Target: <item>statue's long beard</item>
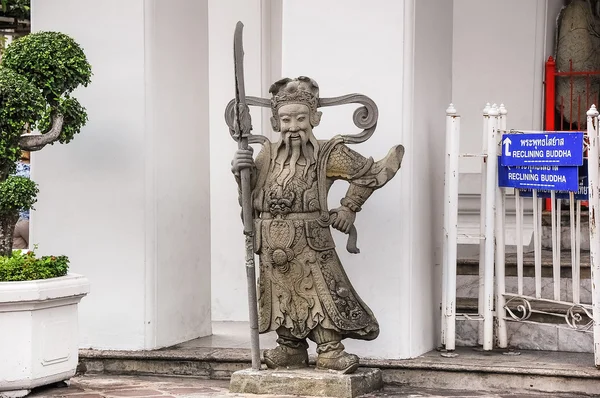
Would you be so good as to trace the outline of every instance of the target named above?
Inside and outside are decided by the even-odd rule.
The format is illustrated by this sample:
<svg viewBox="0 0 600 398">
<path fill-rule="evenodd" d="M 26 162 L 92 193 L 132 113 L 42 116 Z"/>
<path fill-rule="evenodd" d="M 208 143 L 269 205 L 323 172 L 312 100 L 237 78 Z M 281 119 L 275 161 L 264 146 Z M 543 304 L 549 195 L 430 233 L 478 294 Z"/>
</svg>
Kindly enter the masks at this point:
<svg viewBox="0 0 600 398">
<path fill-rule="evenodd" d="M 286 134 L 277 144 L 274 148 L 271 169 L 274 170 L 278 162 L 280 167 L 276 172 L 276 178 L 279 180 L 283 175 L 286 170 L 287 172 L 283 180 L 283 187 L 285 187 L 294 176 L 296 172 L 296 167 L 301 156 L 307 162 L 303 172 L 303 177 L 306 178 L 310 166 L 316 163 L 319 148 L 317 139 L 311 134 L 301 131 L 300 134 L 300 144 L 294 143 L 291 139 L 289 134 Z M 287 162 L 289 168 L 285 168 Z"/>
</svg>

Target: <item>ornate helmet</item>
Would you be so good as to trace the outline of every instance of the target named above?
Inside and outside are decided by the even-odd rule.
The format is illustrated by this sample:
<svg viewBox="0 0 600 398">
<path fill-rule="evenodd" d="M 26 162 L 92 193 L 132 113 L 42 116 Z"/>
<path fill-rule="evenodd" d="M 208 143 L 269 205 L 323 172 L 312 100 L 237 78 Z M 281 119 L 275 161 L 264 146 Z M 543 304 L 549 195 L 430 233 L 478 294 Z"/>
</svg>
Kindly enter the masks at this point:
<svg viewBox="0 0 600 398">
<path fill-rule="evenodd" d="M 319 93 L 319 85 L 312 79 L 305 76 L 301 76 L 295 79 L 284 78 L 272 84 L 269 91 L 272 95 L 271 102 L 271 106 L 273 114 L 272 124 L 275 131 L 279 131 L 278 110 L 283 105 L 294 103 L 304 104 L 310 109 L 310 119 L 313 127 L 319 124 L 320 116 L 320 112 L 317 112 Z"/>
</svg>

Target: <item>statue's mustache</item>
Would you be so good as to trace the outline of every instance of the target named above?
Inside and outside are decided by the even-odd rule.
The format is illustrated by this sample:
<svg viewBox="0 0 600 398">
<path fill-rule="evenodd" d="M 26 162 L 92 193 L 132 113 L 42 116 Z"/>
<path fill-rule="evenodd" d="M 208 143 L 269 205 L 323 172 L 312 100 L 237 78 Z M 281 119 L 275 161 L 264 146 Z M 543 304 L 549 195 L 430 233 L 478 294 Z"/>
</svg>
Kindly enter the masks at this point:
<svg viewBox="0 0 600 398">
<path fill-rule="evenodd" d="M 283 134 L 283 138 L 285 141 L 289 141 L 291 139 L 300 138 L 304 141 L 308 140 L 308 136 L 305 130 L 299 130 L 295 131 L 288 131 Z"/>
</svg>

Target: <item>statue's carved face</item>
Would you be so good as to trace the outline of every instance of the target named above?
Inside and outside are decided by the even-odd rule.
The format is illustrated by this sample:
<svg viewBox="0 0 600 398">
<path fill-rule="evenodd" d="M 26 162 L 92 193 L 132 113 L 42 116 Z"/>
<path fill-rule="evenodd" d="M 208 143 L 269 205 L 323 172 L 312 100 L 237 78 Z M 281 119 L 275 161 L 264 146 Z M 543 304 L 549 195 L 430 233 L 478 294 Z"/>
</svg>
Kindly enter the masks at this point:
<svg viewBox="0 0 600 398">
<path fill-rule="evenodd" d="M 275 147 L 276 156 L 272 164 L 274 168 L 279 163 L 279 170 L 275 172 L 282 180 L 283 188 L 294 177 L 297 163 L 304 165 L 304 177 L 306 177 L 310 165 L 315 164 L 318 155 L 319 145 L 312 132 L 312 128 L 317 125 L 320 119 L 320 112 L 315 112 L 311 113 L 309 106 L 299 103 L 290 103 L 280 107 L 277 112 L 277 121 L 280 125 L 281 138 Z M 286 170 L 285 175 L 281 174 Z M 272 118 L 272 122 L 276 120 Z"/>
<path fill-rule="evenodd" d="M 278 113 L 280 124 L 280 130 L 282 135 L 282 139 L 286 140 L 288 137 L 292 142 L 296 141 L 298 142 L 302 141 L 306 142 L 308 136 L 312 131 L 312 127 L 310 121 L 310 112 L 309 107 L 303 104 L 295 103 L 280 106 Z"/>
</svg>

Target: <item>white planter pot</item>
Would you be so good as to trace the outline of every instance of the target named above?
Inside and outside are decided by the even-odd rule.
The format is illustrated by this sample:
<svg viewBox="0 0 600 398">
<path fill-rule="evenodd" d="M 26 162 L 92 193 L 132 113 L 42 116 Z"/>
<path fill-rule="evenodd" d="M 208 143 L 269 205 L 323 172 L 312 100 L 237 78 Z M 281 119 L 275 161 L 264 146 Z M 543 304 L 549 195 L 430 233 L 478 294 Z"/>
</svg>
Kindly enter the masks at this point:
<svg viewBox="0 0 600 398">
<path fill-rule="evenodd" d="M 89 281 L 84 276 L 69 273 L 67 276 L 42 280 L 18 282 L 0 282 L 0 397 L 18 397 L 28 394 L 32 388 L 69 379 L 75 374 L 78 361 L 78 318 L 77 307 L 79 302 L 89 291 Z"/>
</svg>

